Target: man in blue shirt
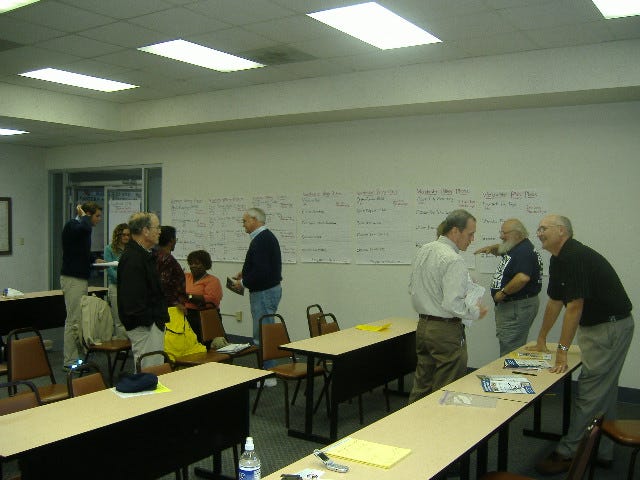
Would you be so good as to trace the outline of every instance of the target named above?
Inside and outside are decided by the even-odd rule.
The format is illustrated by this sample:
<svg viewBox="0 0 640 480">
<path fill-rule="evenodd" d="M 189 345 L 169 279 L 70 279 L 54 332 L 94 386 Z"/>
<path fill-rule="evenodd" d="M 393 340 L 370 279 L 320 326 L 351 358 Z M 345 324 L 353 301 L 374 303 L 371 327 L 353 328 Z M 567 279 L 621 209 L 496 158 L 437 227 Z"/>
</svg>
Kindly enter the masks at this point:
<svg viewBox="0 0 640 480">
<path fill-rule="evenodd" d="M 538 295 L 542 286 L 542 261 L 540 256 L 529 239 L 527 230 L 517 218 L 505 220 L 500 231 L 501 244 L 496 244 L 478 249 L 474 253 L 487 253 L 495 255 L 501 255 L 502 259 L 496 270 L 491 285 L 491 294 L 495 304 L 496 335 L 499 341 L 501 357 L 526 344 L 529 330 L 538 312 L 539 306 L 539 300 Z"/>
<path fill-rule="evenodd" d="M 258 208 L 251 208 L 243 214 L 243 227 L 250 236 L 251 240 L 242 269 L 235 277 L 236 281 L 236 288 L 247 288 L 250 292 L 250 303 L 253 322 L 253 338 L 255 343 L 259 345 L 259 320 L 263 315 L 276 313 L 282 295 L 281 282 L 282 278 L 281 273 L 282 267 L 280 246 L 276 236 L 265 226 L 266 220 L 265 212 Z M 276 384 L 275 379 L 266 379 L 265 386 L 272 386 Z M 272 366 L 272 362 L 265 362 L 264 367 L 268 368 Z"/>
<path fill-rule="evenodd" d="M 63 255 L 60 282 L 63 291 L 67 315 L 65 321 L 63 367 L 68 368 L 78 360 L 82 347 L 79 335 L 79 325 L 82 317 L 81 304 L 81 297 L 88 294 L 88 279 L 90 274 L 92 261 L 91 250 L 91 242 L 92 228 L 102 220 L 102 209 L 96 202 L 87 202 L 77 206 L 77 216 L 66 223 L 62 232 L 62 247 Z"/>
</svg>

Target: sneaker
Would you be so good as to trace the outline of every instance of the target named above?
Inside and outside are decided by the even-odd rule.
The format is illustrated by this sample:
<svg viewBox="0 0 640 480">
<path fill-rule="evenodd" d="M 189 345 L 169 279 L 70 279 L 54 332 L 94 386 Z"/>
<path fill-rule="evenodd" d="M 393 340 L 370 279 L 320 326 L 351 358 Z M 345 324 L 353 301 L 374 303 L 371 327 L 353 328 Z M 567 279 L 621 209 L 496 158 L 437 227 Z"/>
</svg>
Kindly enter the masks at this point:
<svg viewBox="0 0 640 480">
<path fill-rule="evenodd" d="M 273 387 L 277 386 L 277 380 L 274 378 L 267 378 L 264 383 L 265 387 Z"/>
<path fill-rule="evenodd" d="M 572 462 L 572 458 L 563 456 L 554 451 L 545 458 L 536 462 L 535 468 L 537 472 L 543 475 L 555 475 L 569 471 Z"/>
</svg>

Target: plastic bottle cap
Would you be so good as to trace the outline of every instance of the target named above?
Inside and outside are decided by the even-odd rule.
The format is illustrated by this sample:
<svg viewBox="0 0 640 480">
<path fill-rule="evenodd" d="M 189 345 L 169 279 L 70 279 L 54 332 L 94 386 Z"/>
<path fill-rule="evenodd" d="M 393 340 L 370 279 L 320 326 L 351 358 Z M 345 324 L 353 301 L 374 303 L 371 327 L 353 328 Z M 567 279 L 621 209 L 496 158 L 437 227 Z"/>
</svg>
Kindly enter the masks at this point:
<svg viewBox="0 0 640 480">
<path fill-rule="evenodd" d="M 249 450 L 250 451 L 254 450 L 254 446 L 253 439 L 252 437 L 247 437 L 246 440 L 245 446 L 245 450 Z"/>
</svg>

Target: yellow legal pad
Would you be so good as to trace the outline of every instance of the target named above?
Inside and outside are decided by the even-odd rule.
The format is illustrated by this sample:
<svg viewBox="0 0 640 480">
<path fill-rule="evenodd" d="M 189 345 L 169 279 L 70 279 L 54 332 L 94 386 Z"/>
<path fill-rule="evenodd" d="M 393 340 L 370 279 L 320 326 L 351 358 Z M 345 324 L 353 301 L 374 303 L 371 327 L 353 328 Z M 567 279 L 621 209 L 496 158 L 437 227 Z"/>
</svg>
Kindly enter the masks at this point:
<svg viewBox="0 0 640 480">
<path fill-rule="evenodd" d="M 405 457 L 412 451 L 410 449 L 391 446 L 348 437 L 324 449 L 325 452 L 331 456 L 339 459 L 353 461 L 376 467 L 388 469 Z"/>
<path fill-rule="evenodd" d="M 391 323 L 386 323 L 388 324 L 378 325 L 362 324 L 355 327 L 357 329 L 368 331 L 380 331 L 389 328 L 391 325 Z"/>
</svg>

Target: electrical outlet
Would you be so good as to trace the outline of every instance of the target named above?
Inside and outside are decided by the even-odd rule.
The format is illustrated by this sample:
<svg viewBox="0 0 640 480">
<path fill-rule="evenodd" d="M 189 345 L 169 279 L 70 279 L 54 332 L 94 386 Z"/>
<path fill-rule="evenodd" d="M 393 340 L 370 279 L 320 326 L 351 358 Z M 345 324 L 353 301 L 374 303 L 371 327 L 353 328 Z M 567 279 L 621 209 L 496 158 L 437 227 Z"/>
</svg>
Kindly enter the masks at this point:
<svg viewBox="0 0 640 480">
<path fill-rule="evenodd" d="M 235 313 L 235 317 L 238 322 L 240 322 L 242 321 L 243 313 L 242 311 L 238 311 Z"/>
</svg>

